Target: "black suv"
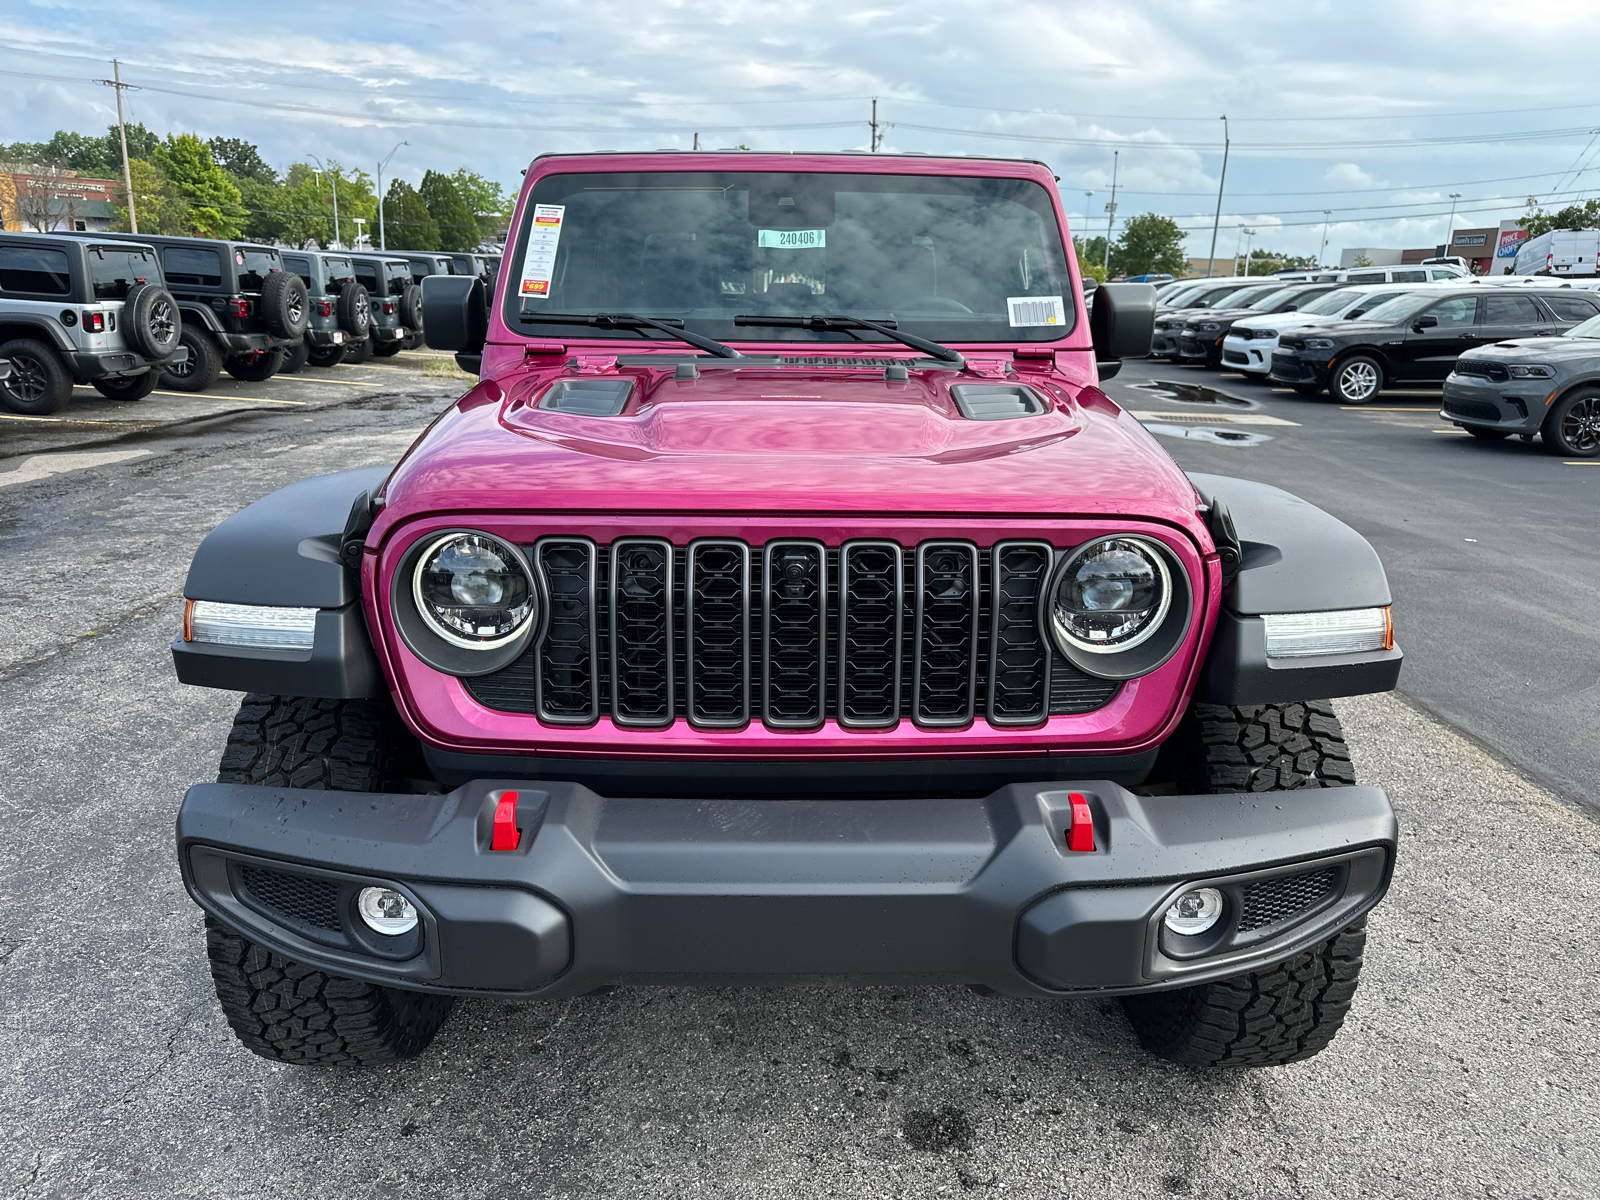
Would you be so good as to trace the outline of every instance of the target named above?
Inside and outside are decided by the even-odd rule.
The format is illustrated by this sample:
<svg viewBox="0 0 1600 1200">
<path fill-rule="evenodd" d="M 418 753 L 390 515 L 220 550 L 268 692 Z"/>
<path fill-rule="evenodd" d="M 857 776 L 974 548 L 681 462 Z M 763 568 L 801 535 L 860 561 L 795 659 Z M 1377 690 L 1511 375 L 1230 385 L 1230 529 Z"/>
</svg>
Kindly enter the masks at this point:
<svg viewBox="0 0 1600 1200">
<path fill-rule="evenodd" d="M 1500 341 L 1559 333 L 1600 311 L 1600 300 L 1586 292 L 1550 289 L 1504 288 L 1469 285 L 1461 287 L 1436 287 L 1404 294 L 1373 307 L 1362 318 L 1283 334 L 1272 359 L 1271 380 L 1289 384 L 1302 395 L 1316 395 L 1326 386 L 1334 398 L 1351 405 L 1372 401 L 1387 384 L 1403 382 L 1440 383 L 1449 375 L 1458 356 L 1474 347 Z"/>
<path fill-rule="evenodd" d="M 1233 309 L 1260 297 L 1272 284 L 1267 280 L 1232 279 L 1219 281 L 1213 286 L 1180 293 L 1172 306 L 1161 305 L 1159 301 L 1151 357 L 1164 357 L 1173 362 L 1178 362 L 1180 333 L 1189 318 L 1201 311 Z"/>
<path fill-rule="evenodd" d="M 475 254 L 454 254 L 450 255 L 455 274 L 476 277 L 484 282 L 486 289 L 493 289 L 494 272 L 486 256 Z"/>
<path fill-rule="evenodd" d="M 351 255 L 357 281 L 370 293 L 371 328 L 367 340 L 352 343 L 346 355 L 346 362 L 361 362 L 375 354 L 382 357 L 392 356 L 401 350 L 414 348 L 422 343 L 422 312 L 421 289 L 414 280 L 411 264 L 402 255 Z"/>
<path fill-rule="evenodd" d="M 0 404 L 22 414 L 41 415 L 60 411 L 69 403 L 74 384 L 89 384 L 111 399 L 139 400 L 153 392 L 162 369 L 180 359 L 178 303 L 165 287 L 153 247 L 105 241 L 98 235 L 0 233 L 0 367 Z"/>
<path fill-rule="evenodd" d="M 299 275 L 306 286 L 309 303 L 309 326 L 300 347 L 289 352 L 281 369 L 285 373 L 296 371 L 307 362 L 322 368 L 332 367 L 343 360 L 349 345 L 367 340 L 371 330 L 370 298 L 367 289 L 356 280 L 353 261 L 347 253 L 285 250 L 282 255 L 286 269 Z"/>
<path fill-rule="evenodd" d="M 285 352 L 299 344 L 308 328 L 309 300 L 299 275 L 285 270 L 279 249 L 254 243 L 173 236 L 117 234 L 103 236 L 149 243 L 157 249 L 165 278 L 182 311 L 181 344 L 189 350 L 188 361 L 164 370 L 163 384 L 182 391 L 200 391 L 214 384 L 222 368 L 239 380 L 253 382 L 268 379 L 280 369 Z"/>
<path fill-rule="evenodd" d="M 1219 309 L 1209 309 L 1188 319 L 1178 330 L 1177 349 L 1179 361 L 1187 365 L 1204 365 L 1214 369 L 1221 366 L 1223 343 L 1236 320 L 1249 316 L 1291 311 L 1314 298 L 1343 285 L 1331 283 L 1291 283 L 1275 288 L 1267 288 L 1240 305 Z"/>
</svg>

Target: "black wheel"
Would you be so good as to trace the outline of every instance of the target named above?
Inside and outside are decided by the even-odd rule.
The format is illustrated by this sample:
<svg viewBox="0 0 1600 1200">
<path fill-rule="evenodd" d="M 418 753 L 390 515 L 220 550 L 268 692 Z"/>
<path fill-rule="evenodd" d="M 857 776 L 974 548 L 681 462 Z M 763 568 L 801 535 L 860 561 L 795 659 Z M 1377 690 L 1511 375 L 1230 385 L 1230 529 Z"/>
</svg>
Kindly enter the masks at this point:
<svg viewBox="0 0 1600 1200">
<path fill-rule="evenodd" d="M 163 359 L 175 349 L 181 336 L 182 322 L 177 303 L 170 293 L 158 283 L 147 281 L 133 285 L 127 293 L 121 318 L 123 335 L 131 346 L 146 358 Z"/>
<path fill-rule="evenodd" d="M 137 376 L 108 379 L 99 379 L 92 381 L 92 386 L 103 395 L 110 399 L 122 401 L 135 401 L 144 399 L 154 391 L 159 380 L 159 373 L 153 369 Z"/>
<path fill-rule="evenodd" d="M 45 344 L 29 339 L 16 339 L 0 345 L 0 359 L 10 363 L 11 371 L 8 378 L 0 382 L 0 401 L 14 412 L 30 415 L 47 415 L 64 409 L 71 400 L 73 381 L 57 354 Z"/>
<path fill-rule="evenodd" d="M 425 1049 L 451 1012 L 454 998 L 422 994 L 344 978 L 289 960 L 206 917 L 207 951 L 219 1004 L 239 1040 L 254 1053 L 276 1061 L 310 1065 L 369 1065 L 413 1057 Z M 247 694 L 231 729 L 219 772 L 219 781 L 293 788 L 374 792 L 404 786 L 407 777 L 422 770 L 420 750 L 387 701 L 310 699 Z"/>
<path fill-rule="evenodd" d="M 1586 459 L 1600 456 L 1600 388 L 1579 388 L 1562 397 L 1552 406 L 1543 423 L 1541 432 L 1545 448 L 1552 453 L 1571 458 Z M 0 357 L 5 353 L 0 347 Z"/>
<path fill-rule="evenodd" d="M 351 364 L 360 364 L 366 362 L 372 357 L 376 341 L 375 336 L 369 333 L 366 338 L 353 341 L 348 344 L 344 354 L 344 362 Z"/>
<path fill-rule="evenodd" d="M 222 370 L 223 354 L 213 337 L 206 331 L 186 323 L 180 333 L 180 345 L 189 350 L 186 362 L 167 365 L 161 373 L 160 382 L 163 387 L 186 392 L 198 392 L 206 390 L 215 384 Z"/>
<path fill-rule="evenodd" d="M 1309 397 L 1314 397 L 1320 394 L 1322 390 L 1320 385 L 1305 383 L 1297 383 L 1290 386 L 1294 392 L 1302 396 Z"/>
<path fill-rule="evenodd" d="M 278 374 L 291 374 L 297 372 L 306 365 L 309 357 L 310 345 L 303 339 L 299 343 L 286 350 Z"/>
<path fill-rule="evenodd" d="M 1472 426 L 1465 426 L 1466 431 L 1474 437 L 1482 440 L 1497 441 L 1509 438 L 1510 432 L 1492 428 Z"/>
<path fill-rule="evenodd" d="M 379 357 L 392 357 L 398 354 L 403 348 L 402 342 L 397 341 L 378 343 L 373 346 L 373 354 Z"/>
<path fill-rule="evenodd" d="M 421 291 L 420 285 L 413 283 L 406 285 L 400 299 L 399 307 L 400 323 L 411 331 L 420 334 L 424 333 Z"/>
<path fill-rule="evenodd" d="M 1338 1032 L 1351 1006 L 1361 966 L 1366 924 L 1362 921 L 1284 962 L 1229 979 L 1171 991 L 1124 997 L 1123 1006 L 1138 1038 L 1148 1051 L 1167 1060 L 1198 1066 L 1275 1066 L 1308 1058 L 1324 1048 Z M 1233 707 L 1197 703 L 1163 752 L 1163 761 L 1182 791 L 1198 793 L 1261 792 L 1353 785 L 1355 776 L 1339 722 L 1326 701 Z"/>
<path fill-rule="evenodd" d="M 236 379 L 245 382 L 260 382 L 270 378 L 280 371 L 285 357 L 285 349 L 280 348 L 267 351 L 259 351 L 247 356 L 239 356 L 229 359 L 226 364 L 226 371 Z"/>
<path fill-rule="evenodd" d="M 370 331 L 372 323 L 369 294 L 362 283 L 348 282 L 342 287 L 335 306 L 339 325 L 352 339 L 364 339 Z"/>
<path fill-rule="evenodd" d="M 309 298 L 305 283 L 298 274 L 285 271 L 271 271 L 263 281 L 261 297 L 261 311 L 270 331 L 277 337 L 293 339 L 302 337 L 309 325 Z"/>
<path fill-rule="evenodd" d="M 1328 385 L 1330 393 L 1334 398 L 1344 403 L 1357 405 L 1372 402 L 1381 392 L 1385 383 L 1383 368 L 1375 359 L 1364 355 L 1353 355 L 1338 362 L 1330 376 Z"/>
<path fill-rule="evenodd" d="M 346 345 L 342 343 L 337 345 L 314 347 L 309 350 L 307 361 L 312 366 L 320 368 L 330 368 L 343 361 L 346 353 Z"/>
</svg>

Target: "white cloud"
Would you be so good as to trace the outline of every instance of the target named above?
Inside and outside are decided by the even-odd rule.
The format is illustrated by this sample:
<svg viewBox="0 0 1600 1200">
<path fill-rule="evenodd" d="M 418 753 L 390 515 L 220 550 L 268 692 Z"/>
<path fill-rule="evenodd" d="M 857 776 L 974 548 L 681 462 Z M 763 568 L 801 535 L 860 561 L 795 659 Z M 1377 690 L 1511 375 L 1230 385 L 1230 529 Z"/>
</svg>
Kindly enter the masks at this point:
<svg viewBox="0 0 1600 1200">
<path fill-rule="evenodd" d="M 1351 162 L 1339 162 L 1324 172 L 1322 178 L 1336 188 L 1368 188 L 1374 186 L 1375 182 L 1374 178 L 1356 164 Z"/>
</svg>

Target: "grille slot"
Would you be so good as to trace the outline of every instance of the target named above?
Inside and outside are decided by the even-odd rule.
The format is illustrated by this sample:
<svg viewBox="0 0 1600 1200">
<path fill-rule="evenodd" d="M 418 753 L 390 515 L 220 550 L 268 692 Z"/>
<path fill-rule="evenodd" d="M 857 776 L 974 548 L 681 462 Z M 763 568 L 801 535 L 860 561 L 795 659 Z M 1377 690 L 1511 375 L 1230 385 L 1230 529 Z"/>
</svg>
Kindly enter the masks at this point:
<svg viewBox="0 0 1600 1200">
<path fill-rule="evenodd" d="M 587 539 L 548 538 L 537 543 L 534 556 L 544 584 L 549 612 L 547 628 L 538 648 L 538 713 L 543 720 L 560 724 L 589 724 L 599 716 L 599 674 L 594 654 L 598 639 L 594 599 L 596 592 L 596 546 Z"/>
<path fill-rule="evenodd" d="M 1333 888 L 1338 873 L 1337 868 L 1330 867 L 1318 871 L 1257 881 L 1245 887 L 1237 931 L 1247 932 L 1289 919 L 1323 900 Z"/>
<path fill-rule="evenodd" d="M 331 881 L 292 874 L 242 863 L 237 868 L 240 882 L 258 904 L 284 917 L 291 923 L 336 932 L 342 929 L 338 903 L 339 885 Z"/>
<path fill-rule="evenodd" d="M 1050 711 L 1052 658 L 1041 636 L 1038 619 L 1038 601 L 1049 575 L 1054 555 L 1053 546 L 1042 542 L 1010 542 L 997 544 L 993 551 L 988 717 L 995 725 L 1024 725 L 1042 723 Z"/>
<path fill-rule="evenodd" d="M 913 720 L 926 727 L 966 726 L 974 717 L 979 615 L 979 573 L 977 548 L 969 543 L 928 541 L 917 548 L 916 566 L 915 639 L 913 651 Z"/>
<path fill-rule="evenodd" d="M 1503 414 L 1492 402 L 1451 397 L 1445 400 L 1444 409 L 1446 413 L 1477 419 L 1497 422 L 1504 419 Z"/>
<path fill-rule="evenodd" d="M 838 719 L 843 726 L 862 728 L 893 726 L 900 718 L 903 653 L 903 567 L 901 547 L 895 542 L 855 541 L 842 546 L 840 574 L 840 629 L 837 661 L 848 662 L 848 670 L 840 670 Z"/>
<path fill-rule="evenodd" d="M 765 549 L 762 576 L 763 630 L 762 657 L 763 721 L 774 728 L 808 728 L 821 725 L 826 715 L 827 681 L 828 575 L 826 550 L 819 541 L 771 542 Z"/>
<path fill-rule="evenodd" d="M 1499 382 L 1509 381 L 1510 376 L 1507 368 L 1504 364 L 1460 357 L 1455 364 L 1454 369 L 1458 374 L 1469 375 Z"/>
<path fill-rule="evenodd" d="M 734 540 L 707 539 L 691 543 L 687 555 L 685 623 L 687 714 L 692 725 L 711 728 L 736 728 L 748 723 L 750 712 L 749 626 L 750 571 L 749 546 Z"/>
<path fill-rule="evenodd" d="M 670 724 L 675 716 L 674 608 L 674 555 L 672 545 L 663 539 L 620 539 L 611 546 L 609 607 L 612 716 L 621 725 L 658 726 Z"/>
</svg>

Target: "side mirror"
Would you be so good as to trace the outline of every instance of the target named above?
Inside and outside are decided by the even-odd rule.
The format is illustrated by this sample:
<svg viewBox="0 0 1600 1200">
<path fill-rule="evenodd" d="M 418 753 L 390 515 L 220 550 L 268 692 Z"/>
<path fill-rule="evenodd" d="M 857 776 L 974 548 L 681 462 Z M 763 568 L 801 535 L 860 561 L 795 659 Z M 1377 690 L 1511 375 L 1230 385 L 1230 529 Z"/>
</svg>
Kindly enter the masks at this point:
<svg viewBox="0 0 1600 1200">
<path fill-rule="evenodd" d="M 1156 290 L 1152 285 L 1140 283 L 1107 283 L 1096 289 L 1090 319 L 1090 332 L 1096 359 L 1102 365 L 1101 378 L 1110 378 L 1103 364 L 1148 356 L 1152 345 L 1156 312 Z"/>
<path fill-rule="evenodd" d="M 1437 317 L 1431 314 L 1418 317 L 1413 323 L 1412 328 L 1415 332 L 1420 332 L 1428 328 L 1432 328 L 1437 326 L 1439 322 Z"/>
<path fill-rule="evenodd" d="M 474 276 L 428 275 L 422 278 L 422 314 L 428 345 L 438 349 L 453 350 L 465 356 L 480 355 L 487 336 L 488 312 L 487 293 L 482 281 Z"/>
</svg>

